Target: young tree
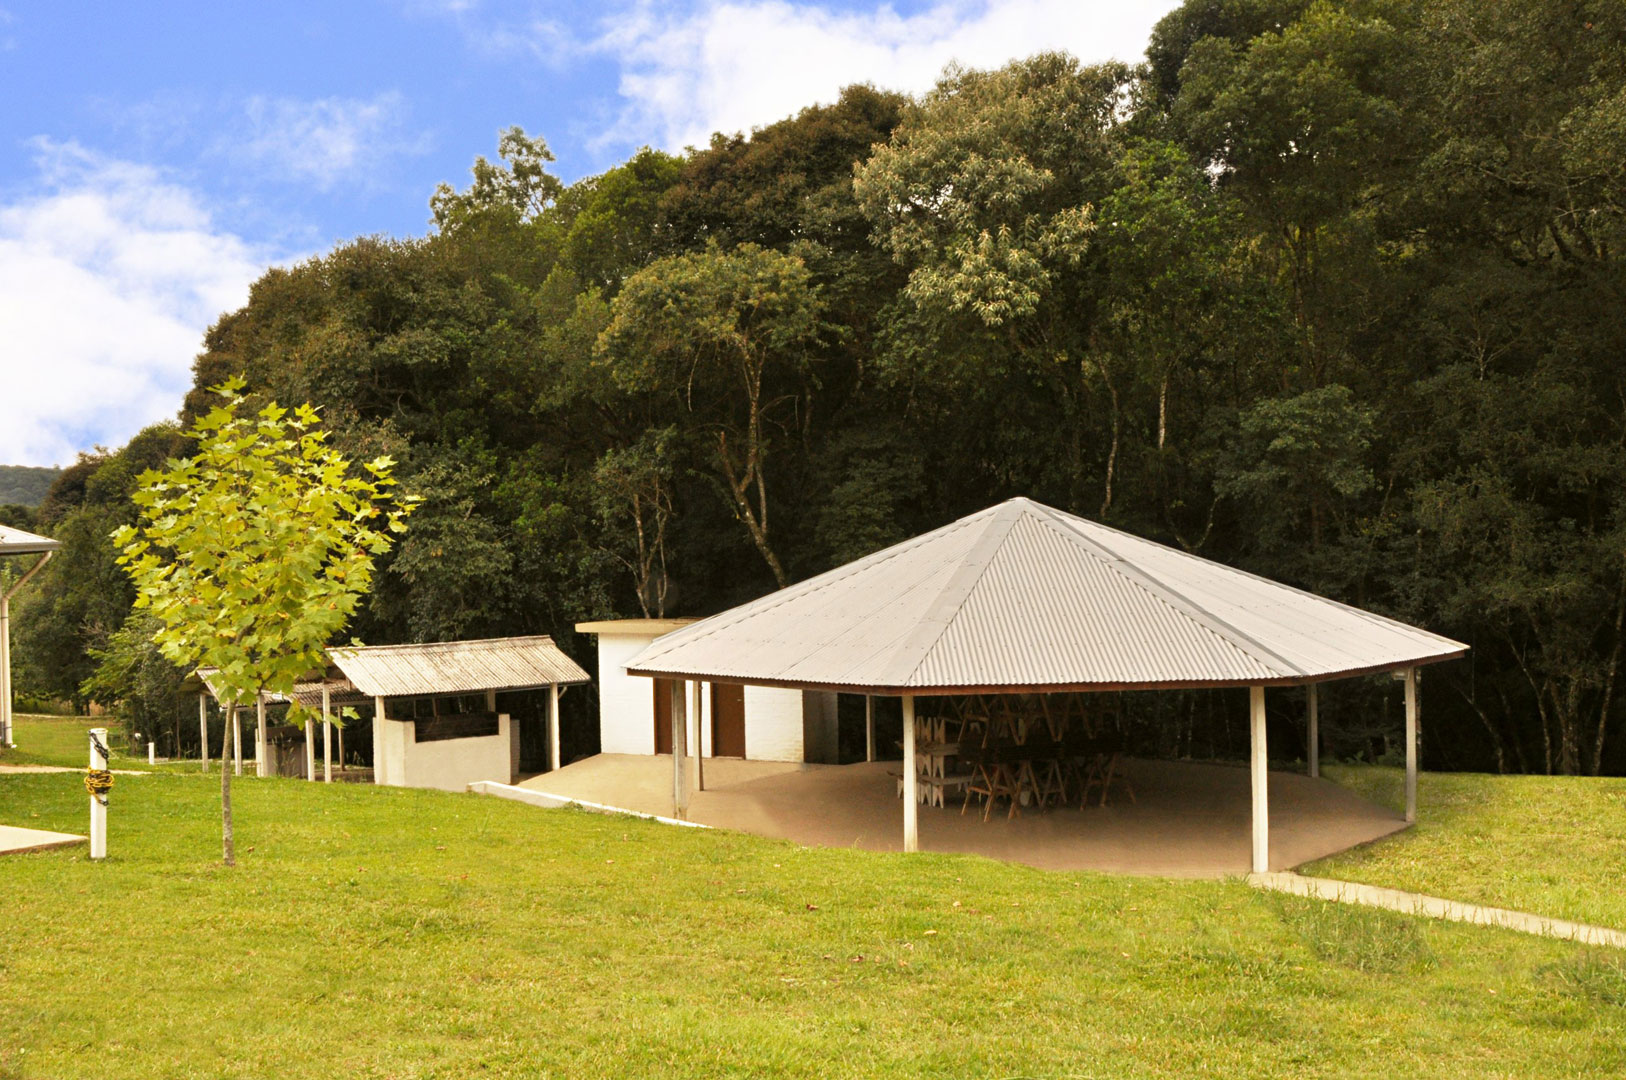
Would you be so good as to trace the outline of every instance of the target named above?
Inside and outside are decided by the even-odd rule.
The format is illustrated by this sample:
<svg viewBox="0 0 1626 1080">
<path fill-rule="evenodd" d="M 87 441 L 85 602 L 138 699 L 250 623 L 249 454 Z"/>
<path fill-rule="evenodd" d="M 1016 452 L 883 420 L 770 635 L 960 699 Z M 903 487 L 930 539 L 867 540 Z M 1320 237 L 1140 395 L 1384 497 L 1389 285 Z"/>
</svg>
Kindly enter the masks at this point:
<svg viewBox="0 0 1626 1080">
<path fill-rule="evenodd" d="M 238 377 L 214 389 L 226 400 L 198 420 L 190 434 L 199 442 L 196 455 L 145 473 L 133 500 L 141 513 L 139 523 L 114 532 L 120 560 L 137 587 L 136 605 L 156 619 L 154 642 L 177 667 L 215 667 L 215 687 L 229 711 L 267 691 L 291 696 L 296 680 L 324 663 L 324 646 L 341 631 L 372 584 L 375 558 L 391 547 L 390 533 L 401 533 L 415 499 L 391 494 L 393 460 L 383 456 L 365 464 L 363 477 L 328 443 L 316 410 L 307 404 L 292 413 L 272 402 L 253 415 L 244 415 L 243 380 Z M 223 860 L 235 865 L 230 792 L 231 769 L 221 762 Z"/>
</svg>

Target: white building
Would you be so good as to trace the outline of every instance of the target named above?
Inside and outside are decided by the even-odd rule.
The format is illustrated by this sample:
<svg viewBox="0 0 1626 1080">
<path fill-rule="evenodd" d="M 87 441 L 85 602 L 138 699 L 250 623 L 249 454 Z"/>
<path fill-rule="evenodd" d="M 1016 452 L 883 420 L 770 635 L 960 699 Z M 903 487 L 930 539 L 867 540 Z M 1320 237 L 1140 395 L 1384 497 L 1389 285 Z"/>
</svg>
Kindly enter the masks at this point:
<svg viewBox="0 0 1626 1080">
<path fill-rule="evenodd" d="M 831 693 L 707 681 L 700 683 L 699 731 L 690 728 L 687 746 L 698 746 L 703 757 L 734 757 L 769 761 L 831 763 L 837 762 L 837 696 Z M 693 619 L 625 619 L 578 623 L 575 629 L 597 637 L 601 753 L 647 755 L 672 753 L 671 700 L 676 680 L 629 676 L 625 664 L 657 638 L 693 623 Z M 685 700 L 693 701 L 695 683 L 684 683 Z"/>
</svg>

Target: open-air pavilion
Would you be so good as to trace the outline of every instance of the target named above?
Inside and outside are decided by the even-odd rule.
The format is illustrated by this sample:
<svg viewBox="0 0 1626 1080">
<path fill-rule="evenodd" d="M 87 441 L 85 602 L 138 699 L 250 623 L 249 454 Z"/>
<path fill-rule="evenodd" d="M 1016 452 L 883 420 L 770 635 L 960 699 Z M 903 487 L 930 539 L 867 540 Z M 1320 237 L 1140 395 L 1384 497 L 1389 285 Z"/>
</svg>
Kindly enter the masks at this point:
<svg viewBox="0 0 1626 1080">
<path fill-rule="evenodd" d="M 684 715 L 696 685 L 720 682 L 900 698 L 902 711 L 902 850 L 919 849 L 921 807 L 935 776 L 917 743 L 942 731 L 917 722 L 917 714 L 949 715 L 952 711 L 923 705 L 1027 699 L 1042 711 L 1104 692 L 1238 687 L 1249 691 L 1248 858 L 1242 869 L 1264 872 L 1381 835 L 1405 824 L 1366 805 L 1317 779 L 1317 688 L 1326 681 L 1393 672 L 1405 684 L 1406 822 L 1416 817 L 1419 667 L 1464 655 L 1467 647 L 1456 641 L 1139 538 L 1025 499 L 1013 499 L 871 556 L 665 635 L 626 664 L 628 673 L 673 681 L 673 718 Z M 1226 822 L 1220 799 L 1205 813 L 1200 790 L 1213 779 L 1185 763 L 1130 763 L 1128 773 L 1153 819 L 1159 800 L 1153 786 L 1196 792 L 1197 810 L 1122 832 L 1123 843 L 1181 842 L 1173 830 L 1182 821 Z M 1282 686 L 1307 688 L 1310 777 L 1268 774 L 1265 694 Z M 897 798 L 878 764 L 842 767 L 852 791 L 827 782 L 822 808 L 813 789 L 792 814 L 834 820 L 868 799 Z M 670 808 L 682 817 L 695 787 L 712 786 L 685 763 L 687 724 L 674 722 Z M 1270 811 L 1274 791 L 1288 840 L 1306 825 L 1301 811 L 1314 802 L 1324 835 L 1310 843 L 1273 850 Z M 825 770 L 804 766 L 747 778 L 765 808 L 775 788 L 808 784 Z M 1020 748 L 996 745 L 986 726 L 976 752 L 991 760 Z M 933 807 L 932 836 L 967 827 L 940 822 L 959 808 Z M 1010 822 L 1028 838 L 1062 825 Z M 998 833 L 986 832 L 983 846 L 999 846 Z"/>
<path fill-rule="evenodd" d="M 0 582 L 0 743 L 8 747 L 15 747 L 12 719 L 13 699 L 10 650 L 10 601 L 44 566 L 61 546 L 58 541 L 0 524 L 0 557 L 38 555 L 37 560 L 14 582 L 7 585 Z"/>
</svg>

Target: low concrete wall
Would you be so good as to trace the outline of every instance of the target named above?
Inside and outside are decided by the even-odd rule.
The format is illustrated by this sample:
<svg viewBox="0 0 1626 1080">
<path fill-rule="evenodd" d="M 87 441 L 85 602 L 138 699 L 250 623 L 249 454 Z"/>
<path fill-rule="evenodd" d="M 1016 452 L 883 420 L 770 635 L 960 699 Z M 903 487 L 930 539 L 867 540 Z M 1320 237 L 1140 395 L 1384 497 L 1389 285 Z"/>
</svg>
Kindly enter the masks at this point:
<svg viewBox="0 0 1626 1080">
<path fill-rule="evenodd" d="M 495 781 L 506 783 L 513 778 L 512 723 L 509 714 L 499 714 L 497 735 L 417 742 L 415 721 L 385 720 L 376 743 L 383 755 L 375 761 L 375 783 L 387 785 L 465 791 L 475 781 Z"/>
</svg>

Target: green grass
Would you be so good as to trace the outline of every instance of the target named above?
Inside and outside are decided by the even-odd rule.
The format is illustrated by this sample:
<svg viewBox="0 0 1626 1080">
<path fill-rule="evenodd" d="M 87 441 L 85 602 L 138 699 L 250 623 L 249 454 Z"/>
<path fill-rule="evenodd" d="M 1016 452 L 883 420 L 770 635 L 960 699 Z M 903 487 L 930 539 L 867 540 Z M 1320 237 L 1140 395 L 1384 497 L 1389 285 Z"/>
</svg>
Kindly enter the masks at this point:
<svg viewBox="0 0 1626 1080">
<path fill-rule="evenodd" d="M 1374 884 L 1626 929 L 1626 779 L 1427 773 L 1419 777 L 1419 820 L 1412 828 L 1375 843 L 1299 868 L 1304 873 Z M 1377 767 L 1326 766 L 1324 775 L 1379 803 L 1403 808 L 1403 770 Z"/>
<path fill-rule="evenodd" d="M 968 857 L 804 849 L 756 838 L 436 792 L 244 778 L 236 787 L 240 867 L 218 866 L 218 778 L 179 771 L 120 778 L 112 794 L 108 860 L 91 864 L 80 849 L 4 858 L 0 974 L 0 1077 L 242 1077 L 1191 1076 L 1616 1076 L 1626 1069 L 1626 958 L 1561 942 L 1260 893 L 1234 882 L 1180 882 L 1049 873 Z M 0 776 L 0 822 L 83 832 L 86 797 L 75 774 Z"/>
</svg>

